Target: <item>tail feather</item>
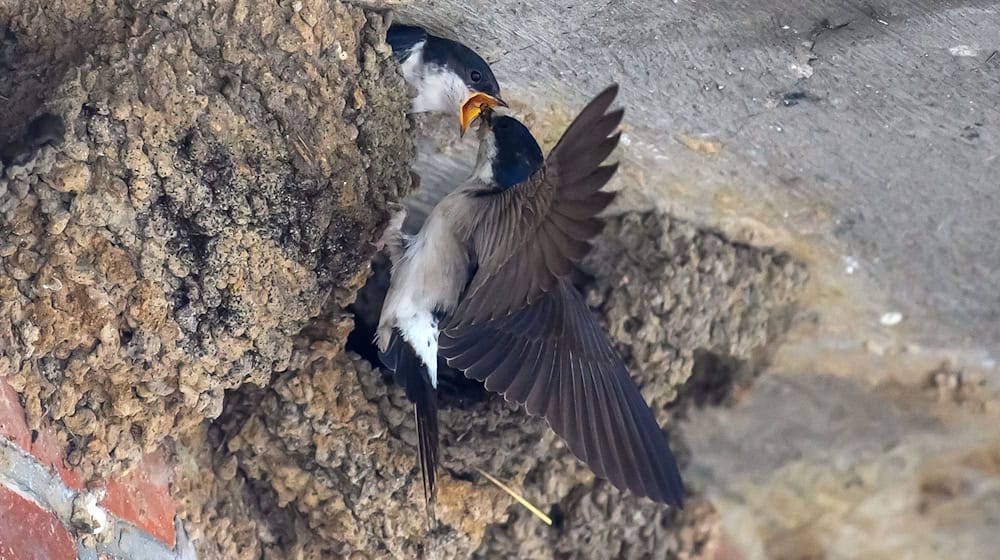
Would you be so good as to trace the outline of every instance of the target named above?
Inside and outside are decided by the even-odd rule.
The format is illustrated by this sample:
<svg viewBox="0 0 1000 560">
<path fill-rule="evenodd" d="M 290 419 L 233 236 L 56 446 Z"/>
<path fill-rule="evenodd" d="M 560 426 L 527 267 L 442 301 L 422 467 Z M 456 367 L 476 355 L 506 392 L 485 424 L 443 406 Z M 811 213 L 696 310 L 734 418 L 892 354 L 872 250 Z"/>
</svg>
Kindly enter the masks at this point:
<svg viewBox="0 0 1000 560">
<path fill-rule="evenodd" d="M 380 360 L 389 369 L 393 371 L 395 383 L 403 387 L 408 400 L 414 403 L 414 411 L 417 433 L 418 455 L 421 471 L 426 508 L 429 517 L 433 519 L 434 513 L 433 508 L 436 492 L 436 469 L 438 461 L 438 426 L 436 392 L 431 383 L 427 367 L 419 358 L 413 348 L 403 337 L 399 329 L 394 329 L 386 350 L 379 353 Z"/>
<path fill-rule="evenodd" d="M 418 456 L 421 469 L 425 502 L 425 506 L 429 520 L 434 520 L 434 507 L 436 492 L 436 467 L 438 459 L 438 432 L 436 403 L 432 403 L 430 407 L 423 407 L 419 404 L 414 404 L 418 441 Z"/>
</svg>

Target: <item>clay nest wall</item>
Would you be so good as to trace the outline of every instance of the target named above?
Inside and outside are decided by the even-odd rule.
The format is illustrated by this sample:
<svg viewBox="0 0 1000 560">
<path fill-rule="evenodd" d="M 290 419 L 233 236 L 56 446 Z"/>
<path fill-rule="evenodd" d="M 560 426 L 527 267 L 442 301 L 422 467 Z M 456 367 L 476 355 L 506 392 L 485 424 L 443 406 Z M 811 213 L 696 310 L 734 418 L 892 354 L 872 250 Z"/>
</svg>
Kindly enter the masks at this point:
<svg viewBox="0 0 1000 560">
<path fill-rule="evenodd" d="M 33 427 L 50 421 L 68 440 L 67 461 L 94 477 L 122 470 L 172 436 L 188 432 L 222 413 L 224 392 L 247 383 L 262 385 L 289 367 L 294 336 L 327 304 L 344 306 L 362 282 L 389 202 L 410 190 L 408 164 L 413 152 L 406 116 L 407 93 L 384 41 L 384 19 L 342 3 L 323 0 L 270 3 L 232 1 L 98 2 L 68 0 L 1 4 L 0 147 L 0 373 L 20 394 Z"/>
</svg>

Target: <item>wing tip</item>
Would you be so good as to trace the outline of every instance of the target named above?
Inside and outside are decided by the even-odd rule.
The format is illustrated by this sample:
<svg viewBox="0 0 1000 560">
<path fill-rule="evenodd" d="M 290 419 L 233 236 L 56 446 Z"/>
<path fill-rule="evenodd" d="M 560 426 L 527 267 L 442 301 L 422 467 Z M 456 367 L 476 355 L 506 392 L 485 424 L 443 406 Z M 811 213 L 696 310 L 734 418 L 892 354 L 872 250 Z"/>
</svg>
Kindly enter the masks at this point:
<svg viewBox="0 0 1000 560">
<path fill-rule="evenodd" d="M 613 82 L 604 88 L 605 89 L 600 92 L 597 97 L 601 97 L 608 96 L 612 99 L 616 97 L 620 89 L 620 86 L 618 82 Z"/>
<path fill-rule="evenodd" d="M 679 470 L 671 453 L 669 457 L 669 461 L 660 472 L 660 479 L 664 484 L 658 486 L 658 490 L 655 495 L 646 496 L 658 503 L 662 503 L 679 510 L 683 510 L 685 497 L 683 482 Z"/>
<path fill-rule="evenodd" d="M 613 82 L 594 97 L 594 99 L 591 103 L 593 106 L 599 103 L 604 106 L 601 114 L 609 114 L 608 111 L 610 107 L 614 102 L 620 90 L 620 86 L 617 82 Z M 624 114 L 624 109 L 617 109 Z"/>
</svg>

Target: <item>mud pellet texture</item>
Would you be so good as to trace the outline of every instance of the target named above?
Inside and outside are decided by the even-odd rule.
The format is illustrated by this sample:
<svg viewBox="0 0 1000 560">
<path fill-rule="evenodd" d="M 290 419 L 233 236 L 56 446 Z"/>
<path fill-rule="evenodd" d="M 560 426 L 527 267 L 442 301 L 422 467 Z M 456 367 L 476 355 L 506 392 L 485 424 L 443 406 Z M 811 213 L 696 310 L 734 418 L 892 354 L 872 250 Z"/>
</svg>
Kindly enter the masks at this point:
<svg viewBox="0 0 1000 560">
<path fill-rule="evenodd" d="M 22 396 L 32 426 L 51 421 L 67 439 L 67 460 L 92 477 L 123 470 L 170 437 L 190 430 L 222 413 L 224 392 L 247 383 L 262 385 L 288 368 L 293 338 L 330 298 L 345 303 L 362 283 L 387 206 L 410 188 L 408 162 L 413 153 L 405 114 L 407 93 L 383 42 L 383 18 L 338 2 L 301 0 L 294 2 L 203 1 L 112 3 L 67 1 L 19 4 L 14 14 L 0 14 L 10 24 L 0 51 L 15 90 L 2 92 L 14 108 L 0 117 L 5 142 L 22 141 L 33 149 L 27 162 L 0 169 L 0 372 Z M 47 113 L 63 120 L 63 142 L 26 142 L 31 117 Z"/>
</svg>

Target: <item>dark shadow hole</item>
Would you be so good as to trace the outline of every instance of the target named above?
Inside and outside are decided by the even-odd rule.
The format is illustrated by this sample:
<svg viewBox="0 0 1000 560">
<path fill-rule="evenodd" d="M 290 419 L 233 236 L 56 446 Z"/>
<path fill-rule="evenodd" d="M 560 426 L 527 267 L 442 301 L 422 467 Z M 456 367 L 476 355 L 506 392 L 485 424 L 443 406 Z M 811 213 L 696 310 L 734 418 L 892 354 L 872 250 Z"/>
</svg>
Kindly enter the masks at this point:
<svg viewBox="0 0 1000 560">
<path fill-rule="evenodd" d="M 701 349 L 695 351 L 692 375 L 682 389 L 678 400 L 698 407 L 711 406 L 720 406 L 729 403 L 735 392 L 735 388 L 743 383 L 750 381 L 751 376 L 746 362 L 726 355 Z"/>
<path fill-rule="evenodd" d="M 559 531 L 563 529 L 566 517 L 559 503 L 556 503 L 552 505 L 548 514 L 552 522 L 552 529 Z"/>
</svg>

